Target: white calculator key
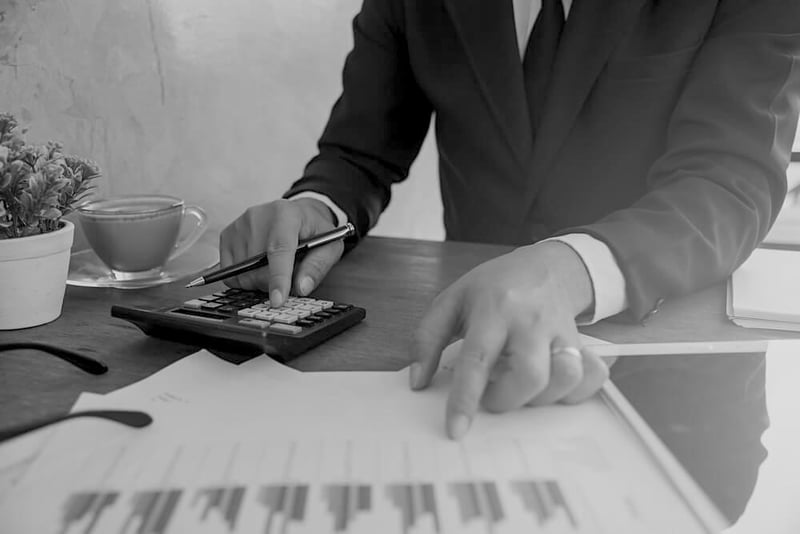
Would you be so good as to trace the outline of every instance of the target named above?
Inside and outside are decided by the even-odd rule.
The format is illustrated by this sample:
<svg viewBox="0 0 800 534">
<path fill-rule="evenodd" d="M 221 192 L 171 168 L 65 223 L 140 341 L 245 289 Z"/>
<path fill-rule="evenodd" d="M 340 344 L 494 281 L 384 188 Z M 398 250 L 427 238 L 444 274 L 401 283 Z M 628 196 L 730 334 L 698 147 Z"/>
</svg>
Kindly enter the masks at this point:
<svg viewBox="0 0 800 534">
<path fill-rule="evenodd" d="M 287 324 L 273 323 L 269 328 L 270 332 L 271 331 L 282 333 L 296 334 L 302 331 L 301 327 Z"/>
<path fill-rule="evenodd" d="M 266 321 L 270 321 L 275 320 L 275 318 L 280 315 L 269 311 L 259 311 L 253 316 L 257 319 L 265 320 Z"/>
<path fill-rule="evenodd" d="M 200 309 L 203 304 L 204 306 L 205 302 L 205 301 L 198 299 L 193 299 L 183 303 L 183 307 L 189 308 L 192 309 Z"/>
<path fill-rule="evenodd" d="M 323 310 L 324 309 L 327 309 L 333 306 L 334 302 L 322 300 L 317 300 L 313 305 L 321 306 Z"/>
<path fill-rule="evenodd" d="M 297 307 L 300 309 L 308 311 L 312 313 L 316 313 L 317 312 L 322 311 L 322 307 L 320 306 L 308 304 L 304 304 Z"/>
<path fill-rule="evenodd" d="M 239 310 L 238 313 L 239 316 L 244 317 L 251 318 L 255 316 L 258 312 L 255 310 L 251 308 L 244 308 L 246 309 Z"/>
<path fill-rule="evenodd" d="M 288 324 L 292 324 L 298 320 L 297 316 L 286 314 L 280 314 L 275 316 L 273 320 L 278 323 Z"/>
<path fill-rule="evenodd" d="M 242 325 L 257 326 L 263 328 L 269 326 L 269 322 L 259 320 L 250 318 L 238 319 L 238 323 Z"/>
<path fill-rule="evenodd" d="M 260 303 L 252 306 L 253 309 L 263 309 L 265 310 L 270 308 L 270 304 L 268 303 Z"/>
</svg>

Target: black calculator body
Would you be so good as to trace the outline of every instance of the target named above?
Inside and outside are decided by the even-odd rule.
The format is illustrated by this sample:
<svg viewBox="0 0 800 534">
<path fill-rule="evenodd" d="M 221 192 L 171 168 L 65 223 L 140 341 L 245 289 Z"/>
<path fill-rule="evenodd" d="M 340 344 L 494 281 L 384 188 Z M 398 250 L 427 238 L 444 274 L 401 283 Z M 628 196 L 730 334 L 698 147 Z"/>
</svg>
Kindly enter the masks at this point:
<svg viewBox="0 0 800 534">
<path fill-rule="evenodd" d="M 257 349 L 286 362 L 363 320 L 366 314 L 364 309 L 348 304 L 313 298 L 289 297 L 284 305 L 279 308 L 270 307 L 268 294 L 238 289 L 228 289 L 172 306 L 153 309 L 114 305 L 111 309 L 111 316 L 131 321 L 148 335 L 221 350 L 236 351 Z"/>
</svg>

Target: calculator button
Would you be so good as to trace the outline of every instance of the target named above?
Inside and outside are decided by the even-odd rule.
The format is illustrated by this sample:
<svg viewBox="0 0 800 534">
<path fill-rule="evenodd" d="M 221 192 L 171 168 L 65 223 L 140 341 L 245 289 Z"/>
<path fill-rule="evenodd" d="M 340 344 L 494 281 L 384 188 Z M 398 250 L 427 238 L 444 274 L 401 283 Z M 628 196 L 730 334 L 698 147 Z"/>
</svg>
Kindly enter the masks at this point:
<svg viewBox="0 0 800 534">
<path fill-rule="evenodd" d="M 229 304 L 233 302 L 233 300 L 229 298 L 219 298 L 214 301 L 221 304 Z"/>
<path fill-rule="evenodd" d="M 211 294 L 215 297 L 222 297 L 226 296 L 227 293 L 224 291 L 220 291 L 222 292 L 218 292 Z"/>
<path fill-rule="evenodd" d="M 252 309 L 247 308 L 238 311 L 238 315 L 242 317 L 251 318 L 255 316 L 258 312 L 257 311 Z"/>
<path fill-rule="evenodd" d="M 312 313 L 306 310 L 292 310 L 291 314 L 297 316 L 299 320 L 300 319 L 307 317 Z"/>
<path fill-rule="evenodd" d="M 286 324 L 274 323 L 269 328 L 269 330 L 278 333 L 297 334 L 301 332 L 302 328 L 298 326 L 290 325 Z"/>
<path fill-rule="evenodd" d="M 263 311 L 257 311 L 255 315 L 254 316 L 255 318 L 267 321 L 273 321 L 279 314 L 273 313 L 275 312 Z"/>
<path fill-rule="evenodd" d="M 312 326 L 316 324 L 316 322 L 311 320 L 305 319 L 298 319 L 298 320 L 295 324 L 299 326 L 306 327 Z"/>
<path fill-rule="evenodd" d="M 324 311 L 324 312 L 332 315 L 336 315 L 337 314 L 342 313 L 342 310 L 338 309 L 334 307 L 332 307 L 325 310 Z"/>
<path fill-rule="evenodd" d="M 336 304 L 330 309 L 335 309 L 341 311 L 345 311 L 353 307 L 351 305 L 343 304 Z"/>
<path fill-rule="evenodd" d="M 315 313 L 322 310 L 322 307 L 320 306 L 308 304 L 303 304 L 296 307 L 299 309 L 305 310 L 311 312 L 311 313 Z"/>
<path fill-rule="evenodd" d="M 287 314 L 278 314 L 273 319 L 276 323 L 291 324 L 295 323 L 298 319 L 296 316 Z"/>
<path fill-rule="evenodd" d="M 333 316 L 334 315 L 326 311 L 321 311 L 314 314 L 318 317 L 321 317 L 327 319 Z"/>
<path fill-rule="evenodd" d="M 193 299 L 183 303 L 183 307 L 190 309 L 200 309 L 203 304 L 205 304 L 205 302 L 201 300 L 197 299 Z"/>
<path fill-rule="evenodd" d="M 238 324 L 242 325 L 251 326 L 255 326 L 263 328 L 269 326 L 270 322 L 263 321 L 256 319 L 249 318 L 246 318 L 238 320 Z"/>
<path fill-rule="evenodd" d="M 200 297 L 199 296 L 198 300 L 207 301 L 214 301 L 219 297 L 217 297 L 213 295 L 208 295 Z"/>
<path fill-rule="evenodd" d="M 252 305 L 253 310 L 254 309 L 263 309 L 265 310 L 270 308 L 270 304 L 268 303 L 260 303 Z"/>
<path fill-rule="evenodd" d="M 205 302 L 200 306 L 202 310 L 203 309 L 210 310 L 214 310 L 223 306 L 223 304 L 221 304 L 214 302 Z"/>
<path fill-rule="evenodd" d="M 318 300 L 314 304 L 323 308 L 321 309 L 327 309 L 335 305 L 332 301 Z"/>
<path fill-rule="evenodd" d="M 218 312 L 228 314 L 233 314 L 237 312 L 237 308 L 230 306 L 223 306 L 215 310 Z"/>
</svg>

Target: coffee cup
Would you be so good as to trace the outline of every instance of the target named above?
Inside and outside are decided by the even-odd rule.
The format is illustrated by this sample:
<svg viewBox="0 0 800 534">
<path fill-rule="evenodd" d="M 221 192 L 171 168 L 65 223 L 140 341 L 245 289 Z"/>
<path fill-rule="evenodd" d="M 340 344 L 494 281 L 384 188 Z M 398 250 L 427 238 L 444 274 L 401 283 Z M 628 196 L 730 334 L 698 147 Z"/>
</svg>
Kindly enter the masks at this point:
<svg viewBox="0 0 800 534">
<path fill-rule="evenodd" d="M 160 276 L 163 268 L 167 262 L 188 250 L 200 237 L 207 226 L 207 219 L 204 211 L 196 206 L 185 206 L 184 201 L 176 197 L 161 195 L 137 195 L 116 197 L 91 201 L 80 206 L 77 210 L 81 226 L 88 242 L 96 254 L 110 269 L 114 278 L 121 280 L 132 280 Z"/>
</svg>

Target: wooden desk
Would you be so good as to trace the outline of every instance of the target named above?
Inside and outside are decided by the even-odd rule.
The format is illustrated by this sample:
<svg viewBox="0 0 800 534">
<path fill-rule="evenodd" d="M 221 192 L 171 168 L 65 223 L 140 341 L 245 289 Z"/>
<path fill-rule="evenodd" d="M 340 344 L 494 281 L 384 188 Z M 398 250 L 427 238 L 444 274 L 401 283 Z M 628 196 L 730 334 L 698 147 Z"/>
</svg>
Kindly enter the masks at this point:
<svg viewBox="0 0 800 534">
<path fill-rule="evenodd" d="M 20 331 L 0 332 L 2 341 L 37 340 L 71 348 L 101 359 L 111 367 L 109 373 L 100 377 L 87 375 L 67 364 L 47 355 L 25 350 L 3 353 L 0 358 L 0 428 L 42 416 L 66 412 L 82 391 L 105 393 L 135 381 L 192 352 L 199 348 L 147 337 L 132 325 L 109 316 L 111 304 L 164 304 L 210 293 L 222 285 L 186 290 L 179 283 L 145 290 L 130 291 L 68 287 L 62 317 L 51 324 Z M 290 363 L 300 370 L 396 370 L 406 365 L 408 341 L 422 313 L 437 292 L 479 263 L 506 252 L 508 247 L 381 238 L 368 238 L 336 267 L 318 290 L 317 295 L 363 306 L 368 314 L 364 322 Z M 665 303 L 659 313 L 646 326 L 616 324 L 608 321 L 584 329 L 585 333 L 618 342 L 742 339 L 767 338 L 776 334 L 738 328 L 728 322 L 724 314 L 724 291 L 721 285 L 691 296 Z"/>
</svg>

